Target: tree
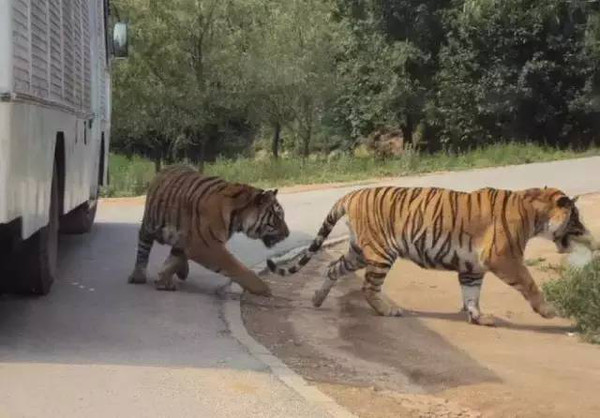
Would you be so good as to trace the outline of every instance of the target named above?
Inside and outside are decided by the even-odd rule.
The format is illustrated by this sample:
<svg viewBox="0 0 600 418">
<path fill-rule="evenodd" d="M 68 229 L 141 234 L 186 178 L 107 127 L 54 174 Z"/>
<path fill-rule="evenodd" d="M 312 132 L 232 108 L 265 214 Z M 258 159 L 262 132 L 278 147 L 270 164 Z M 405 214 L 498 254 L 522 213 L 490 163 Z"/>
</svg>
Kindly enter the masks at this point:
<svg viewBox="0 0 600 418">
<path fill-rule="evenodd" d="M 344 108 L 349 122 L 351 135 L 355 138 L 369 133 L 382 126 L 400 126 L 407 141 L 411 141 L 415 125 L 421 119 L 427 91 L 424 86 L 407 71 L 408 62 L 423 59 L 420 51 L 409 42 L 400 41 L 388 43 L 380 33 L 367 29 L 359 36 L 350 37 L 345 47 L 345 55 L 338 68 L 343 79 L 344 91 L 337 103 Z"/>
<path fill-rule="evenodd" d="M 378 0 L 337 0 L 337 16 L 345 25 L 348 35 L 344 44 L 344 54 L 339 66 L 345 88 L 339 102 L 348 122 L 348 129 L 354 138 L 365 135 L 382 126 L 400 127 L 406 141 L 412 142 L 417 125 L 424 121 L 426 105 L 431 98 L 434 76 L 437 70 L 437 52 L 445 37 L 442 24 L 442 11 L 449 5 L 448 1 L 423 0 L 418 2 Z"/>
<path fill-rule="evenodd" d="M 523 141 L 530 140 L 564 146 L 584 132 L 592 133 L 584 127 L 587 113 L 594 112 L 589 101 L 598 77 L 598 65 L 585 41 L 590 17 L 595 6 L 588 3 L 551 0 L 544 2 L 531 2 L 523 0 L 494 1 L 490 0 L 468 0 L 449 23 L 449 41 L 440 54 L 442 66 L 438 76 L 439 84 L 438 109 L 442 127 L 442 140 L 454 148 L 462 148 L 508 138 Z"/>
<path fill-rule="evenodd" d="M 217 0 L 177 0 L 166 2 L 155 0 L 120 0 L 119 7 L 132 21 L 133 51 L 128 63 L 118 67 L 115 79 L 115 91 L 119 91 L 115 101 L 115 114 L 119 115 L 117 132 L 124 143 L 142 154 L 151 149 L 155 159 L 165 159 L 168 155 L 183 155 L 202 166 L 205 159 L 215 157 L 206 153 L 225 137 L 248 143 L 248 102 L 244 96 L 247 91 L 243 57 L 253 25 L 249 19 L 247 2 L 239 1 L 222 2 Z"/>
<path fill-rule="evenodd" d="M 600 15 L 598 2 L 550 0 L 543 2 L 520 0 L 176 0 L 115 0 L 122 14 L 132 21 L 132 54 L 129 60 L 118 64 L 114 77 L 114 149 L 146 155 L 154 160 L 157 167 L 174 159 L 186 159 L 200 165 L 221 155 L 228 157 L 248 153 L 258 132 L 269 132 L 273 157 L 278 158 L 282 147 L 292 148 L 303 157 L 316 150 L 330 150 L 342 143 L 350 147 L 355 140 L 383 127 L 400 128 L 406 142 L 415 144 L 424 137 L 429 151 L 444 147 L 459 150 L 500 140 L 535 141 L 561 145 L 585 145 L 597 138 L 600 126 Z"/>
<path fill-rule="evenodd" d="M 336 54 L 338 27 L 331 19 L 331 2 L 319 0 L 281 0 L 267 2 L 265 9 L 269 17 L 261 42 L 255 44 L 255 48 L 252 52 L 255 59 L 257 108 L 260 112 L 262 121 L 272 126 L 274 133 L 272 146 L 273 154 L 277 157 L 279 146 L 279 134 L 284 126 L 294 132 L 300 139 L 300 151 L 304 157 L 308 156 L 314 131 L 319 124 L 324 105 L 336 92 L 335 73 L 335 63 L 332 59 Z"/>
<path fill-rule="evenodd" d="M 286 42 L 288 28 L 292 22 L 290 14 L 286 11 L 284 2 L 276 2 L 269 0 L 265 0 L 262 4 L 258 1 L 255 7 L 261 10 L 260 17 L 260 23 L 256 21 L 257 29 L 253 41 L 249 46 L 246 57 L 246 73 L 250 80 L 248 96 L 252 102 L 251 111 L 251 118 L 256 124 L 269 126 L 273 132 L 271 144 L 271 150 L 274 158 L 278 158 L 281 145 L 281 134 L 284 127 L 289 125 L 294 120 L 293 102 L 298 76 L 295 66 L 293 53 Z"/>
</svg>

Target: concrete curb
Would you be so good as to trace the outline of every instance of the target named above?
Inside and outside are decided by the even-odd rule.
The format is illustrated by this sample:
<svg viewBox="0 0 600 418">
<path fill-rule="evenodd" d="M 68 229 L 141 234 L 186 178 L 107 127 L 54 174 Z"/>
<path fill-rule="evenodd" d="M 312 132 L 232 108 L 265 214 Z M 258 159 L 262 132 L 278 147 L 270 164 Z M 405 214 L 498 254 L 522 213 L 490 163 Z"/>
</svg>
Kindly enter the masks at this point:
<svg viewBox="0 0 600 418">
<path fill-rule="evenodd" d="M 251 355 L 267 366 L 276 377 L 310 404 L 318 406 L 331 416 L 337 418 L 359 418 L 341 406 L 333 399 L 322 392 L 316 387 L 310 384 L 286 365 L 266 348 L 249 335 L 244 325 L 241 313 L 241 303 L 239 299 L 227 298 L 224 302 L 224 318 L 233 337 L 248 350 Z M 296 257 L 309 247 L 304 246 L 296 248 L 277 258 L 277 262 L 286 262 Z M 323 244 L 323 249 L 332 246 L 347 240 L 348 236 L 330 239 Z M 252 269 L 260 275 L 268 269 L 265 261 Z M 241 288 L 235 283 L 231 288 L 232 293 L 240 293 Z"/>
</svg>

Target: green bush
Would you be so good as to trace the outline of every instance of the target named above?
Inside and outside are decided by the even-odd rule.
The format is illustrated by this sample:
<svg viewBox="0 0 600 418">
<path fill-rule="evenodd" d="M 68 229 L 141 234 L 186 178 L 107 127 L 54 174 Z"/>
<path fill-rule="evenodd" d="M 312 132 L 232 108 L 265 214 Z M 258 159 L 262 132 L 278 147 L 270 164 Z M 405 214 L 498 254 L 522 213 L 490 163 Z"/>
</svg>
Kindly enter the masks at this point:
<svg viewBox="0 0 600 418">
<path fill-rule="evenodd" d="M 556 306 L 562 316 L 574 319 L 578 328 L 586 340 L 596 343 L 600 343 L 600 257 L 596 257 L 591 263 L 580 269 L 566 269 L 562 277 L 544 284 L 543 289 L 548 300 Z"/>
<path fill-rule="evenodd" d="M 109 164 L 110 184 L 102 189 L 102 197 L 114 197 L 137 196 L 145 194 L 148 185 L 154 176 L 154 164 L 150 161 L 138 156 L 128 158 L 122 155 L 111 154 L 109 158 Z"/>
</svg>

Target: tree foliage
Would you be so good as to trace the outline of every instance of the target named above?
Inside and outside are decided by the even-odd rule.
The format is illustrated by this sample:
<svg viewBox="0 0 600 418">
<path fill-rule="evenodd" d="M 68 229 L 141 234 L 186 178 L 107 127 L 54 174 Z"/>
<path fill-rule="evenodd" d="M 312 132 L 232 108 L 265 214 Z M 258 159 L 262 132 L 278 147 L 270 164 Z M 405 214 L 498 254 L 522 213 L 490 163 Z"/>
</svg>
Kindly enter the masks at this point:
<svg viewBox="0 0 600 418">
<path fill-rule="evenodd" d="M 591 3 L 554 0 L 535 2 L 520 0 L 472 0 L 464 2 L 462 7 L 448 23 L 449 33 L 448 41 L 440 53 L 438 107 L 441 126 L 441 140 L 459 148 L 507 138 L 524 141 L 530 140 L 558 145 L 590 141 L 595 135 L 594 121 L 598 116 L 597 98 L 598 60 L 592 54 L 600 37 L 588 35 L 598 17 Z"/>
<path fill-rule="evenodd" d="M 133 45 L 131 58 L 117 64 L 114 76 L 113 136 L 116 150 L 150 156 L 158 163 L 183 158 L 199 163 L 221 156 L 233 156 L 250 152 L 257 141 L 277 157 L 283 147 L 305 157 L 313 150 L 352 146 L 355 141 L 382 127 L 401 129 L 406 142 L 433 148 L 465 149 L 495 141 L 533 141 L 561 146 L 589 144 L 597 139 L 600 120 L 599 72 L 600 54 L 600 14 L 596 2 L 552 0 L 541 2 L 516 0 L 114 0 L 121 14 L 130 19 Z"/>
</svg>

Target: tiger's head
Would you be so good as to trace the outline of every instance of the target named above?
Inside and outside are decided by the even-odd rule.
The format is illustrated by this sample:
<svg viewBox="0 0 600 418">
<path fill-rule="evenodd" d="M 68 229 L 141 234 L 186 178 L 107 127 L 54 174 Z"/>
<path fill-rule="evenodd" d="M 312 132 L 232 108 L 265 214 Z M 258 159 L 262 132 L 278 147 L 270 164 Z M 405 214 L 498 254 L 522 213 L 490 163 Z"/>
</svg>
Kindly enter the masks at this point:
<svg viewBox="0 0 600 418">
<path fill-rule="evenodd" d="M 559 253 L 563 253 L 571 251 L 573 242 L 578 242 L 586 246 L 592 250 L 599 250 L 600 246 L 583 223 L 580 216 L 579 210 L 575 204 L 578 198 L 570 198 L 560 190 L 546 187 L 540 191 L 535 200 L 538 211 L 541 209 L 543 215 L 537 218 L 540 223 L 536 227 L 537 232 L 553 241 Z"/>
<path fill-rule="evenodd" d="M 240 226 L 240 230 L 252 239 L 260 239 L 268 249 L 282 241 L 289 236 L 289 229 L 285 221 L 283 208 L 277 200 L 277 189 L 273 190 L 260 190 L 253 198 L 252 202 L 239 212 Z"/>
</svg>

